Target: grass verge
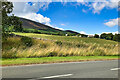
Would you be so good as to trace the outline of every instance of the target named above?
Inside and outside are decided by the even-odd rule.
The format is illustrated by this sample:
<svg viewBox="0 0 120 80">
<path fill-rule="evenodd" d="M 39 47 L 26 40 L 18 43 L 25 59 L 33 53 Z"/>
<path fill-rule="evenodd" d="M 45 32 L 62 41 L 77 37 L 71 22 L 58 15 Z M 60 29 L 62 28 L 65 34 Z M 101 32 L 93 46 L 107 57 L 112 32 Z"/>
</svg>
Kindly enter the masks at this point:
<svg viewBox="0 0 120 80">
<path fill-rule="evenodd" d="M 70 62 L 76 62 L 85 61 L 89 61 L 104 60 L 111 60 L 118 59 L 118 56 L 72 56 L 70 57 L 48 57 L 34 58 L 23 58 L 9 59 L 4 59 L 3 57 L 2 62 L 2 66 L 7 66 L 20 65 L 35 64 L 44 64 L 47 63 L 45 64 L 50 63 L 55 63 Z"/>
</svg>

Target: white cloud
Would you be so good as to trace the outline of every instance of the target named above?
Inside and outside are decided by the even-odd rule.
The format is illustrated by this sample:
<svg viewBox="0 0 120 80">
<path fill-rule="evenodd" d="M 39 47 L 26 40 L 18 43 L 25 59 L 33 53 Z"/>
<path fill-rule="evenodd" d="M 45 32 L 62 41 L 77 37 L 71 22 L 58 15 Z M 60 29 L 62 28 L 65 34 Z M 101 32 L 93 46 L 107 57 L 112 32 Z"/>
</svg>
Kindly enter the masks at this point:
<svg viewBox="0 0 120 80">
<path fill-rule="evenodd" d="M 54 28 L 62 30 L 65 30 L 63 28 L 55 27 Z"/>
<path fill-rule="evenodd" d="M 38 22 L 43 23 L 50 26 L 53 26 L 51 25 L 50 24 L 51 21 L 50 18 L 47 17 L 40 14 L 38 14 L 36 13 L 40 10 L 38 9 L 43 9 L 44 10 L 48 8 L 49 2 L 33 2 L 33 5 L 32 6 L 30 5 L 26 2 L 13 2 L 14 7 L 13 10 L 12 14 L 14 14 L 16 16 L 28 19 Z"/>
<path fill-rule="evenodd" d="M 100 5 L 97 5 L 95 6 L 99 8 L 97 9 L 94 8 L 94 11 L 100 12 L 101 10 L 105 8 L 110 9 L 116 8 L 117 9 L 118 8 L 118 4 L 117 0 L 114 0 L 117 2 L 115 2 L 113 0 L 107 1 L 100 3 Z M 99 3 L 100 2 L 96 3 L 99 4 Z"/>
<path fill-rule="evenodd" d="M 83 31 L 80 31 L 81 34 L 87 34 Z"/>
<path fill-rule="evenodd" d="M 40 8 L 45 10 L 46 9 L 47 9 L 50 3 L 53 2 L 62 2 L 64 6 L 66 3 L 67 2 L 77 2 L 76 5 L 78 5 L 78 3 L 80 7 L 80 3 L 81 4 L 86 6 L 90 8 L 87 10 L 92 10 L 94 14 L 95 13 L 100 13 L 101 10 L 105 8 L 111 9 L 116 8 L 117 10 L 118 6 L 118 1 L 120 0 L 103 0 L 101 1 L 97 0 L 93 0 L 92 3 L 90 3 L 92 4 L 88 3 L 92 1 L 86 0 L 70 0 L 72 1 L 66 0 L 54 0 L 56 1 L 52 0 L 42 0 L 44 1 L 40 0 L 39 0 L 32 2 L 33 4 L 33 6 L 28 5 L 30 4 L 25 4 L 28 3 L 24 1 L 22 2 L 13 2 L 14 6 L 15 4 L 16 9 L 14 11 L 19 13 L 22 8 L 23 12 L 31 12 L 38 11 Z M 83 13 L 84 11 L 86 14 L 86 10 L 83 9 Z"/>
<path fill-rule="evenodd" d="M 82 8 L 82 12 L 87 13 L 87 10 L 83 9 Z"/>
<path fill-rule="evenodd" d="M 50 18 L 44 17 L 43 15 L 34 13 L 27 13 L 29 14 L 19 15 L 19 17 L 21 17 L 32 20 L 38 22 L 43 23 L 47 25 L 49 25 L 50 21 L 51 22 Z"/>
<path fill-rule="evenodd" d="M 53 25 L 49 24 L 47 25 L 60 30 L 65 30 L 62 28 L 60 28 L 55 25 Z"/>
<path fill-rule="evenodd" d="M 120 32 L 117 31 L 115 32 L 111 32 L 114 34 L 118 34 Z"/>
<path fill-rule="evenodd" d="M 106 26 L 113 27 L 117 25 L 118 25 L 118 18 L 114 19 L 110 19 L 108 22 L 104 23 Z"/>
<path fill-rule="evenodd" d="M 117 31 L 115 32 L 103 32 L 101 33 L 106 33 L 107 34 L 112 33 L 114 35 L 120 33 Z"/>
<path fill-rule="evenodd" d="M 43 9 L 43 10 L 47 9 L 49 4 L 51 3 L 47 2 L 31 2 L 34 4 L 32 6 L 30 5 L 26 2 L 13 2 L 14 8 L 13 9 L 13 13 L 16 14 L 20 14 L 31 13 L 35 13 L 39 11 L 39 9 Z"/>
<path fill-rule="evenodd" d="M 93 9 L 93 13 L 99 13 L 99 11 L 101 11 L 105 6 L 105 4 L 96 2 L 92 4 Z"/>
<path fill-rule="evenodd" d="M 89 7 L 89 10 L 92 10 L 93 13 L 98 13 L 99 15 L 100 11 L 101 11 L 105 8 L 110 9 L 116 8 L 117 10 L 118 6 L 118 1 L 120 0 L 105 0 L 99 1 L 100 0 L 96 1 L 93 1 L 91 4 L 87 2 L 82 2 L 81 4 L 86 6 Z"/>
</svg>

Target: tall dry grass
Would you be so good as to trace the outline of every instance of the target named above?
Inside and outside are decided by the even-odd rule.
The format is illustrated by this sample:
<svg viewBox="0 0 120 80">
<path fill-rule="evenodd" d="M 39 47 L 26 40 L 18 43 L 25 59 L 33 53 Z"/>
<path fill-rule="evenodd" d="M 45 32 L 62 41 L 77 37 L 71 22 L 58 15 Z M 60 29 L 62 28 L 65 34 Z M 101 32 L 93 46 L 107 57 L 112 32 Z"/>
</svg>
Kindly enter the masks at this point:
<svg viewBox="0 0 120 80">
<path fill-rule="evenodd" d="M 42 57 L 59 56 L 103 56 L 114 55 L 118 55 L 118 44 L 113 42 L 113 44 L 109 43 L 108 45 L 108 43 L 100 44 L 97 43 L 97 40 L 91 43 L 90 42 L 88 43 L 83 40 L 78 41 L 80 42 L 74 41 L 73 42 L 67 41 L 57 41 L 45 40 L 47 41 L 36 39 L 32 39 L 33 41 L 33 45 L 30 47 L 25 46 L 21 41 L 21 38 L 17 37 L 9 37 L 7 41 L 3 42 L 2 55 L 3 58 L 21 58 L 38 57 Z"/>
</svg>

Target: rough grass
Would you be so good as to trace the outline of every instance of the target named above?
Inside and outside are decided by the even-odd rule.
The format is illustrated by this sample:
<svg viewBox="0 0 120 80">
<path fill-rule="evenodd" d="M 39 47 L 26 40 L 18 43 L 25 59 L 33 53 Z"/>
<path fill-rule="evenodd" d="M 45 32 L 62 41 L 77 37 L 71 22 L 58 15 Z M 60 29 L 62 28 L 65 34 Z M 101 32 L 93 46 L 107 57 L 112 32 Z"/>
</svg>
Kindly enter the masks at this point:
<svg viewBox="0 0 120 80">
<path fill-rule="evenodd" d="M 24 36 L 33 37 L 42 38 L 43 40 L 36 39 L 32 39 L 33 41 L 33 45 L 30 47 L 25 46 L 21 41 L 21 38 L 19 37 L 9 37 L 7 41 L 3 42 L 2 53 L 2 57 L 5 58 L 25 58 L 42 57 L 51 57 L 55 56 L 59 57 L 74 56 L 114 56 L 118 55 L 118 43 L 114 41 L 100 39 L 90 38 L 84 38 L 68 36 L 61 36 L 49 35 L 41 34 L 25 33 L 15 33 L 15 34 Z"/>
<path fill-rule="evenodd" d="M 109 40 L 102 39 L 90 38 L 82 38 L 74 36 L 64 36 L 50 35 L 42 34 L 28 33 L 17 33 L 13 32 L 14 34 L 23 36 L 34 37 L 38 38 L 47 39 L 55 41 L 55 40 L 59 41 L 63 41 L 72 43 L 76 42 L 75 43 L 79 42 L 77 43 L 92 43 L 96 44 L 94 43 L 102 45 L 105 44 L 114 44 L 112 45 L 117 44 L 117 42 Z"/>
<path fill-rule="evenodd" d="M 71 62 L 75 61 L 73 62 L 78 61 L 89 61 L 93 60 L 91 61 L 98 60 L 106 60 L 110 59 L 108 60 L 113 59 L 118 59 L 118 56 L 73 56 L 71 57 L 49 57 L 35 58 L 23 58 L 9 59 L 2 59 L 2 66 L 8 66 L 15 65 L 19 65 L 34 64 L 39 64 L 48 63 L 52 63 L 67 62 Z"/>
</svg>

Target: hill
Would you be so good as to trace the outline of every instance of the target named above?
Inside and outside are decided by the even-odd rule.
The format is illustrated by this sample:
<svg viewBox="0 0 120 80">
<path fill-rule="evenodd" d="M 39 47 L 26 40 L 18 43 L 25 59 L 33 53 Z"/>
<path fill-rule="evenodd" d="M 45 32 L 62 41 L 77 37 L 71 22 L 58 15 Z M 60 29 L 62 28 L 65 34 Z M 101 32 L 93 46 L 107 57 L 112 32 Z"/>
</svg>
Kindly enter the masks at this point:
<svg viewBox="0 0 120 80">
<path fill-rule="evenodd" d="M 19 19 L 22 21 L 23 28 L 33 29 L 42 30 L 49 30 L 47 29 L 52 30 L 61 31 L 61 30 L 53 28 L 49 26 L 45 25 L 41 23 L 36 22 L 28 19 L 22 18 Z"/>
<path fill-rule="evenodd" d="M 66 32 L 75 33 L 73 34 L 78 34 L 80 33 L 70 30 L 66 30 Z"/>
<path fill-rule="evenodd" d="M 65 30 L 64 32 L 64 30 L 60 30 L 49 26 L 38 22 L 33 21 L 28 19 L 22 18 L 19 19 L 22 21 L 22 25 L 24 29 L 24 32 L 31 32 L 29 33 L 33 32 L 38 33 L 50 34 L 61 35 L 65 35 L 66 33 L 70 35 L 75 35 L 80 34 L 80 33 L 73 31 L 69 30 Z M 37 31 L 36 32 L 36 30 L 37 30 Z"/>
</svg>

